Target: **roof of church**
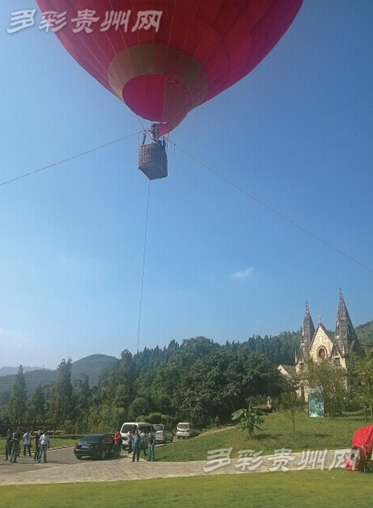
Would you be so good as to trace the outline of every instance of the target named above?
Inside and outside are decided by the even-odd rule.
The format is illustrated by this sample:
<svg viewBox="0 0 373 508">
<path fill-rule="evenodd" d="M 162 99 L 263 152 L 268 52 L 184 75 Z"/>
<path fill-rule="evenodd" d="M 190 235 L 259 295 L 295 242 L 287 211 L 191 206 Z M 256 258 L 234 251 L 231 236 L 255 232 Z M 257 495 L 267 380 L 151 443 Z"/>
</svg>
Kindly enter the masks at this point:
<svg viewBox="0 0 373 508">
<path fill-rule="evenodd" d="M 281 372 L 281 369 L 285 370 L 291 377 L 295 378 L 296 374 L 296 370 L 295 365 L 291 365 L 281 364 L 277 367 L 280 369 Z"/>
<path fill-rule="evenodd" d="M 339 302 L 337 316 L 336 321 L 335 342 L 345 345 L 346 350 L 349 350 L 355 343 L 359 344 L 356 334 L 343 297 L 342 290 L 340 290 L 339 298 Z"/>
<path fill-rule="evenodd" d="M 310 313 L 308 305 L 308 303 L 306 303 L 305 315 L 304 316 L 303 325 L 301 331 L 301 342 L 305 344 L 310 344 L 315 332 L 315 328 Z"/>
<path fill-rule="evenodd" d="M 344 356 L 352 349 L 362 350 L 360 345 L 343 297 L 342 291 L 340 289 L 338 310 L 337 315 L 335 336 L 331 338 L 331 334 L 320 321 L 315 331 L 315 329 L 307 302 L 301 332 L 301 343 L 299 349 L 296 354 L 296 363 L 303 360 L 304 362 L 308 358 L 309 352 L 315 339 L 317 331 L 321 328 L 333 344 L 333 348 L 342 356 Z"/>
</svg>

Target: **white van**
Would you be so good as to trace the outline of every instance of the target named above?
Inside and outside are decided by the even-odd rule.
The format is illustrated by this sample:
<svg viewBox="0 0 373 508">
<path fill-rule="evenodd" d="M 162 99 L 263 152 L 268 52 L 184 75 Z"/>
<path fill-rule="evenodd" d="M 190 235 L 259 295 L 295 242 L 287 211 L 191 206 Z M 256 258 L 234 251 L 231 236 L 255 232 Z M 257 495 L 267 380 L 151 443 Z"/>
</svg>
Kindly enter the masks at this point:
<svg viewBox="0 0 373 508">
<path fill-rule="evenodd" d="M 122 449 L 128 449 L 128 436 L 129 432 L 139 431 L 143 431 L 148 436 L 149 433 L 154 433 L 153 427 L 150 423 L 146 422 L 125 422 L 122 426 L 120 431 L 122 439 Z"/>
<path fill-rule="evenodd" d="M 181 439 L 190 438 L 190 423 L 186 422 L 179 422 L 177 426 L 177 431 L 176 433 L 177 439 Z"/>
<path fill-rule="evenodd" d="M 166 425 L 160 424 L 153 424 L 153 425 L 155 432 L 155 442 L 158 443 L 163 443 L 172 442 L 173 438 L 173 435 L 171 427 Z"/>
</svg>

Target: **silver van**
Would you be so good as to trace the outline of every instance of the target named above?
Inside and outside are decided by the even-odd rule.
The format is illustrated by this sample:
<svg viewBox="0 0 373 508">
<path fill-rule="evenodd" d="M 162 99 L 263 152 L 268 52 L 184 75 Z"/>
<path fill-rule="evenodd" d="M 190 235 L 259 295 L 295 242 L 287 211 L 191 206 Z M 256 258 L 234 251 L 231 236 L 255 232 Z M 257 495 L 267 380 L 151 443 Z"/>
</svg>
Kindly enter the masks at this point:
<svg viewBox="0 0 373 508">
<path fill-rule="evenodd" d="M 128 436 L 130 432 L 132 433 L 135 431 L 144 431 L 147 437 L 149 433 L 154 433 L 153 427 L 150 423 L 146 422 L 124 422 L 121 428 L 120 432 L 122 439 L 122 449 L 124 450 L 129 448 Z"/>
<path fill-rule="evenodd" d="M 155 431 L 155 442 L 158 443 L 163 443 L 172 442 L 173 438 L 173 433 L 171 427 L 167 425 L 159 424 L 153 424 L 153 427 Z"/>
</svg>

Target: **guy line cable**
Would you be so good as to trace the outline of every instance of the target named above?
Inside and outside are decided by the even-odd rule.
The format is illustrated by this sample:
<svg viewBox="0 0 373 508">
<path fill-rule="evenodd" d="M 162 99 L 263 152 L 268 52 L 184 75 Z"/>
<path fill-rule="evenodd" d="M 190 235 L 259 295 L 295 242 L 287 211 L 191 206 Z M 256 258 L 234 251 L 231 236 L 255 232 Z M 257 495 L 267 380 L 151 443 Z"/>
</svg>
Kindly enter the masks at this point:
<svg viewBox="0 0 373 508">
<path fill-rule="evenodd" d="M 191 159 L 218 178 L 231 187 L 240 192 L 246 197 L 258 204 L 299 230 L 341 255 L 370 272 L 373 273 L 373 269 L 369 266 L 361 262 L 335 246 L 310 231 L 286 216 L 252 195 L 244 189 L 199 159 L 191 154 L 175 143 L 169 140 L 169 143 L 173 145 L 174 149 L 178 149 Z"/>
<path fill-rule="evenodd" d="M 61 160 L 43 167 L 27 173 L 18 176 L 8 180 L 0 183 L 0 187 L 7 185 L 21 179 L 29 177 L 46 170 L 65 163 L 94 152 L 110 146 L 130 138 L 139 135 L 143 131 L 140 131 L 129 135 L 107 143 L 99 146 L 74 155 Z"/>
</svg>

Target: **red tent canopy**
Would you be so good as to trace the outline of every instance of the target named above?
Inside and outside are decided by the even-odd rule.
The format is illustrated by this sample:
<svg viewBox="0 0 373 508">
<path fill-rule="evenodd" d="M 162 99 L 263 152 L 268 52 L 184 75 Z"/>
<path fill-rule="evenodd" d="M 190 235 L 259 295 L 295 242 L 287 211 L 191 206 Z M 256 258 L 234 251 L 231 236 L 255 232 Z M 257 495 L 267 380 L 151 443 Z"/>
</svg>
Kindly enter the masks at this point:
<svg viewBox="0 0 373 508">
<path fill-rule="evenodd" d="M 372 453 L 373 437 L 373 425 L 369 425 L 371 426 L 366 426 L 361 428 L 353 434 L 352 443 L 352 447 L 360 447 L 365 448 L 367 453 Z"/>
</svg>

